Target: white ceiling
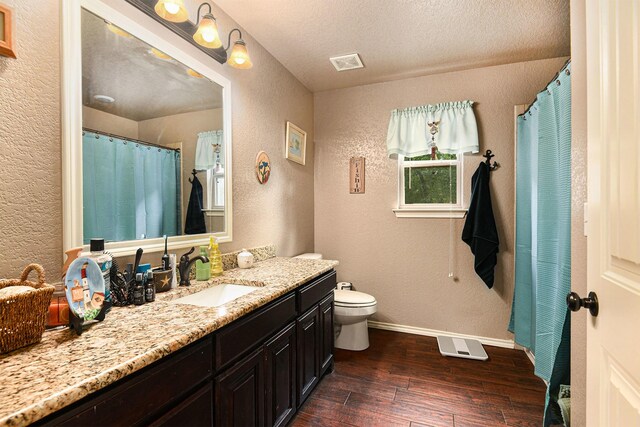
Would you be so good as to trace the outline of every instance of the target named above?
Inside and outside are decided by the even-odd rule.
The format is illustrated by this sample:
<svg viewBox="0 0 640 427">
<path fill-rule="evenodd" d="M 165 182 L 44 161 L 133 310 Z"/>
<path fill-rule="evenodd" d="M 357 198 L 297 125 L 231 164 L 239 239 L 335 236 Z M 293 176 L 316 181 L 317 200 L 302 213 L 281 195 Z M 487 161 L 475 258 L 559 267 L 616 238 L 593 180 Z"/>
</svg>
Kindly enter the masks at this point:
<svg viewBox="0 0 640 427">
<path fill-rule="evenodd" d="M 150 46 L 136 38 L 117 35 L 108 30 L 104 20 L 83 9 L 82 19 L 83 105 L 133 120 L 138 121 L 178 114 L 222 107 L 222 88 L 206 78 L 200 78 L 187 75 L 187 67 L 173 59 L 165 60 L 159 59 L 150 52 Z M 107 104 L 94 100 L 94 95 L 106 95 L 115 99 L 115 103 Z"/>
<path fill-rule="evenodd" d="M 235 20 L 313 92 L 456 70 L 570 55 L 569 0 L 249 0 L 216 0 L 216 4 Z M 359 53 L 365 65 L 365 69 L 336 72 L 329 60 L 330 56 L 354 53 Z"/>
</svg>

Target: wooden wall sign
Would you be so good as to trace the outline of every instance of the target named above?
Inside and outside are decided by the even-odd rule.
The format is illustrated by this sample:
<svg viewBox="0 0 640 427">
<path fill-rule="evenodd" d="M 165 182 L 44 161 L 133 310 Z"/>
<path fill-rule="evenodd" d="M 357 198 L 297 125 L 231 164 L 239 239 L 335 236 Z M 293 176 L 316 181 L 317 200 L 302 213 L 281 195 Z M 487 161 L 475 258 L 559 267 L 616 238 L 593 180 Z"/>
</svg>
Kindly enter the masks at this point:
<svg viewBox="0 0 640 427">
<path fill-rule="evenodd" d="M 365 193 L 365 157 L 352 157 L 350 160 L 349 178 L 350 186 L 350 194 L 361 194 Z"/>
<path fill-rule="evenodd" d="M 12 10 L 4 5 L 0 3 L 0 56 L 8 56 L 6 57 L 16 58 L 13 47 L 13 31 Z"/>
</svg>

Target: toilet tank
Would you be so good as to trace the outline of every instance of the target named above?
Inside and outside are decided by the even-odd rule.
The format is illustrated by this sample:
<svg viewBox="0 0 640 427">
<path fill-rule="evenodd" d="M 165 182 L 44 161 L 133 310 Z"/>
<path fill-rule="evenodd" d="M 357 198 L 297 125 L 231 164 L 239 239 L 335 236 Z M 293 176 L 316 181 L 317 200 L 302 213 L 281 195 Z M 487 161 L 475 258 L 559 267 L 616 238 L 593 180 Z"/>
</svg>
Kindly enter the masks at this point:
<svg viewBox="0 0 640 427">
<path fill-rule="evenodd" d="M 294 258 L 309 259 L 314 259 L 318 260 L 323 259 L 323 258 L 322 254 L 318 253 L 305 253 L 294 257 Z"/>
</svg>

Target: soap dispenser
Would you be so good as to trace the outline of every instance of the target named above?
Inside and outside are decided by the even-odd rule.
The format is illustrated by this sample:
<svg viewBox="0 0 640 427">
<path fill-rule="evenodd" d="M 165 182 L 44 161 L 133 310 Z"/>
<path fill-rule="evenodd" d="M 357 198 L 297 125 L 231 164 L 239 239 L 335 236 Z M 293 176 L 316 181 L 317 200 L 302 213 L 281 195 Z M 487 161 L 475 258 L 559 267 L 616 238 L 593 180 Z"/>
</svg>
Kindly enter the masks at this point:
<svg viewBox="0 0 640 427">
<path fill-rule="evenodd" d="M 223 274 L 223 267 L 221 255 L 217 241 L 214 236 L 210 236 L 209 252 L 210 268 L 210 276 L 212 277 L 219 276 Z"/>
<path fill-rule="evenodd" d="M 202 261 L 198 260 L 196 262 L 196 281 L 204 281 L 208 280 L 211 276 L 210 275 L 210 262 L 203 263 Z M 207 258 L 207 246 L 200 246 L 200 255 Z"/>
</svg>

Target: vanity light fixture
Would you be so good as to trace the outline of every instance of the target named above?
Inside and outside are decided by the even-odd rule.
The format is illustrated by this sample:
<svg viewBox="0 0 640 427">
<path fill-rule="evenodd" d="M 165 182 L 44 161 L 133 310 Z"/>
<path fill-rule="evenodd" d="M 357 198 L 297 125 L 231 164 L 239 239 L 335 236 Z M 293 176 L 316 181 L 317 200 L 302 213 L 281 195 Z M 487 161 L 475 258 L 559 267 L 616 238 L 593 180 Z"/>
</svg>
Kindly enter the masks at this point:
<svg viewBox="0 0 640 427">
<path fill-rule="evenodd" d="M 149 52 L 159 59 L 167 61 L 171 61 L 172 59 L 172 57 L 157 49 L 152 47 Z"/>
<path fill-rule="evenodd" d="M 186 71 L 186 73 L 190 76 L 198 78 L 202 78 L 205 77 L 201 74 L 190 68 L 189 67 Z"/>
<path fill-rule="evenodd" d="M 120 36 L 127 38 L 132 38 L 132 35 L 118 27 L 107 21 L 105 21 L 108 30 L 117 35 Z"/>
<path fill-rule="evenodd" d="M 222 46 L 222 42 L 220 39 L 216 20 L 212 13 L 212 9 L 210 3 L 202 3 L 199 7 L 197 12 L 198 20 L 196 23 L 197 27 L 197 31 L 194 33 L 193 38 L 198 44 L 204 47 L 215 49 Z M 200 18 L 201 9 L 205 6 L 209 7 L 209 12 Z"/>
<path fill-rule="evenodd" d="M 189 16 L 188 12 L 184 4 L 184 0 L 158 0 L 154 8 L 155 12 L 162 18 L 168 21 L 178 23 L 187 21 Z"/>
<path fill-rule="evenodd" d="M 224 50 L 229 50 L 230 44 L 231 35 L 234 31 L 238 31 L 239 37 L 234 43 L 233 48 L 229 57 L 227 61 L 230 66 L 235 68 L 242 69 L 248 69 L 252 67 L 252 63 L 247 51 L 246 44 L 242 39 L 242 34 L 240 30 L 236 28 L 229 33 L 228 47 Z"/>
<path fill-rule="evenodd" d="M 212 13 L 212 6 L 208 3 L 204 2 L 198 7 L 196 24 L 197 28 L 193 35 L 193 39 L 197 44 L 206 48 L 213 49 L 223 48 L 226 52 L 232 47 L 227 63 L 232 67 L 240 69 L 248 69 L 253 66 L 240 30 L 237 27 L 229 32 L 227 48 L 223 47 L 216 20 Z M 188 13 L 184 5 L 183 0 L 158 0 L 154 9 L 157 15 L 166 20 L 173 22 L 185 22 L 188 18 Z M 231 47 L 231 34 L 237 30 L 239 37 Z M 201 17 L 201 12 L 204 7 L 208 7 L 208 12 Z"/>
</svg>

